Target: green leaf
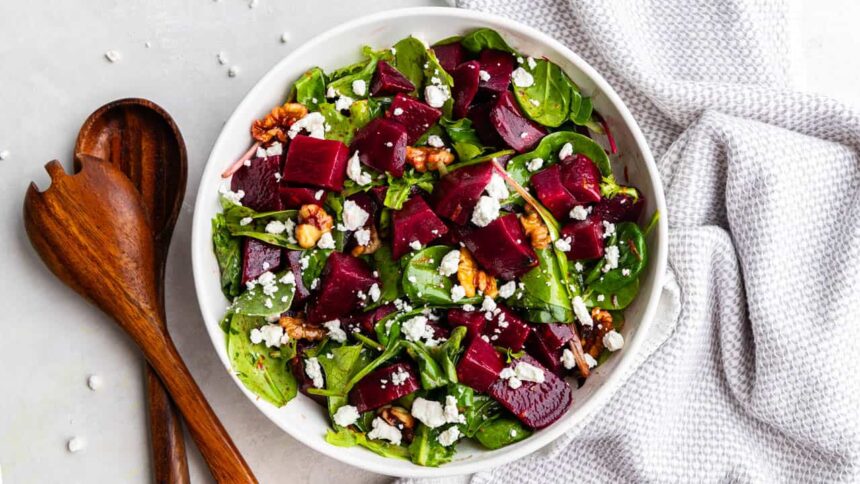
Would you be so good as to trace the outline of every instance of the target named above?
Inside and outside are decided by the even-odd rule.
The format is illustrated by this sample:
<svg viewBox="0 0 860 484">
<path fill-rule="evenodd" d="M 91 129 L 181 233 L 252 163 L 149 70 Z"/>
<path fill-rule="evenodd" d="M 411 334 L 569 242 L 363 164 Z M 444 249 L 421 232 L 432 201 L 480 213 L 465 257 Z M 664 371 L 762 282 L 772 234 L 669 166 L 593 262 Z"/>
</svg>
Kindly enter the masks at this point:
<svg viewBox="0 0 860 484">
<path fill-rule="evenodd" d="M 349 144 L 358 130 L 366 125 L 372 119 L 381 115 L 381 108 L 377 101 L 370 99 L 355 101 L 350 107 L 350 116 L 346 116 L 336 109 L 335 105 L 327 102 L 319 104 L 319 111 L 324 117 L 329 128 L 325 134 L 325 139 L 341 141 L 345 144 Z"/>
<path fill-rule="evenodd" d="M 638 293 L 640 284 L 638 278 L 631 283 L 619 288 L 614 291 L 609 293 L 605 293 L 597 291 L 589 293 L 588 297 L 584 299 L 586 307 L 598 307 L 609 310 L 618 310 L 626 308 L 634 300 Z"/>
<path fill-rule="evenodd" d="M 390 246 L 385 244 L 372 254 L 373 268 L 379 273 L 379 278 L 382 284 L 379 300 L 367 309 L 372 309 L 384 305 L 393 301 L 402 295 L 401 280 L 401 272 L 399 264 L 393 259 Z"/>
<path fill-rule="evenodd" d="M 384 206 L 396 210 L 400 210 L 409 197 L 413 186 L 417 186 L 431 194 L 435 184 L 435 178 L 432 172 L 419 173 L 413 170 L 407 170 L 401 178 L 397 178 L 387 173 L 389 187 L 384 200 Z"/>
<path fill-rule="evenodd" d="M 591 120 L 593 109 L 592 100 L 588 97 L 582 97 L 582 100 L 577 112 L 571 117 L 571 121 L 578 125 L 584 126 Z"/>
<path fill-rule="evenodd" d="M 475 434 L 475 439 L 485 447 L 492 450 L 498 449 L 523 440 L 531 436 L 532 431 L 524 427 L 518 420 L 511 418 L 498 418 L 482 426 Z"/>
<path fill-rule="evenodd" d="M 459 42 L 461 41 L 463 37 L 459 35 L 457 35 L 453 36 L 447 37 L 434 43 L 432 47 L 447 45 Z"/>
<path fill-rule="evenodd" d="M 452 113 L 453 103 L 453 79 L 441 66 L 435 54 L 432 50 L 428 49 L 425 51 L 427 59 L 425 64 L 424 75 L 425 82 L 423 87 L 433 84 L 446 87 L 450 95 L 441 108 L 443 116 L 450 118 Z M 424 91 L 422 88 L 422 95 Z"/>
<path fill-rule="evenodd" d="M 515 151 L 511 150 L 503 150 L 484 155 L 467 161 L 463 161 L 449 165 L 448 170 L 449 173 L 458 169 L 475 165 L 515 154 Z"/>
<path fill-rule="evenodd" d="M 297 210 L 289 210 L 265 212 L 257 212 L 247 207 L 235 204 L 222 198 L 223 214 L 226 228 L 233 237 L 251 237 L 269 244 L 294 250 L 303 250 L 297 244 L 289 230 L 279 234 L 273 234 L 266 231 L 266 227 L 270 222 L 277 221 L 287 225 L 294 224 L 297 216 Z M 249 222 L 243 225 L 242 221 Z"/>
<path fill-rule="evenodd" d="M 297 383 L 291 371 L 288 367 L 288 355 L 273 356 L 276 352 L 271 351 L 262 344 L 252 344 L 249 336 L 251 329 L 259 327 L 265 324 L 265 318 L 238 314 L 234 314 L 231 319 L 227 342 L 227 351 L 233 369 L 238 377 L 249 390 L 263 399 L 278 407 L 283 406 L 297 394 Z"/>
<path fill-rule="evenodd" d="M 619 249 L 619 256 L 618 267 L 606 272 L 602 270 L 605 263 L 605 258 L 600 260 L 593 273 L 586 281 L 588 285 L 587 290 L 596 293 L 611 294 L 632 283 L 636 280 L 648 262 L 648 254 L 644 236 L 638 226 L 631 222 L 616 223 L 617 245 Z"/>
<path fill-rule="evenodd" d="M 470 395 L 462 389 L 455 393 L 450 393 L 458 398 L 458 407 L 465 402 L 469 404 L 464 406 L 466 410 L 464 414 L 466 419 L 466 423 L 463 430 L 464 434 L 468 437 L 474 437 L 479 430 L 485 425 L 501 416 L 502 412 L 501 404 L 487 395 L 473 393 Z"/>
<path fill-rule="evenodd" d="M 219 267 L 222 292 L 229 300 L 240 294 L 243 289 L 241 285 L 242 266 L 241 239 L 230 235 L 224 215 L 219 213 L 212 220 L 212 234 L 214 251 Z"/>
<path fill-rule="evenodd" d="M 455 453 L 455 446 L 445 447 L 438 442 L 438 436 L 441 429 L 432 429 L 422 423 L 419 423 L 414 434 L 413 440 L 409 447 L 409 452 L 414 463 L 423 466 L 436 467 L 440 465 L 451 461 Z"/>
<path fill-rule="evenodd" d="M 419 251 L 410 257 L 403 270 L 402 285 L 404 292 L 411 302 L 418 304 L 427 304 L 439 306 L 447 306 L 460 305 L 468 303 L 480 303 L 481 297 L 465 298 L 455 302 L 451 299 L 451 290 L 456 281 L 450 276 L 444 276 L 439 273 L 439 267 L 444 256 L 452 250 L 459 250 L 446 246 L 432 246 Z"/>
<path fill-rule="evenodd" d="M 274 293 L 270 295 L 264 293 L 262 287 L 258 285 L 251 289 L 247 290 L 237 297 L 231 306 L 230 310 L 238 314 L 249 316 L 271 317 L 279 315 L 288 310 L 292 302 L 295 290 L 295 284 L 289 284 L 281 283 L 280 280 L 283 276 L 292 272 L 289 269 L 275 274 L 276 285 L 276 289 Z"/>
<path fill-rule="evenodd" d="M 456 365 L 463 350 L 462 345 L 467 333 L 467 328 L 464 326 L 458 326 L 451 331 L 447 340 L 442 344 L 436 347 L 430 348 L 430 352 L 438 363 L 447 379 L 451 383 L 456 384 L 458 380 L 456 369 Z"/>
<path fill-rule="evenodd" d="M 294 86 L 296 93 L 296 101 L 306 106 L 309 111 L 317 111 L 319 104 L 325 102 L 325 89 L 326 81 L 324 72 L 318 67 L 314 67 L 307 71 L 295 82 Z"/>
<path fill-rule="evenodd" d="M 325 374 L 326 389 L 338 395 L 328 397 L 327 401 L 330 417 L 341 407 L 348 404 L 345 388 L 351 377 L 370 362 L 367 352 L 361 344 L 352 346 L 344 346 L 332 349 L 328 352 L 318 356 L 318 360 Z M 328 357 L 329 352 L 332 357 Z"/>
<path fill-rule="evenodd" d="M 358 445 L 366 448 L 383 457 L 393 458 L 405 460 L 409 460 L 409 451 L 406 447 L 377 440 L 371 440 L 367 439 L 366 434 L 345 428 L 342 428 L 336 432 L 327 428 L 325 439 L 330 444 L 340 447 L 350 447 Z"/>
<path fill-rule="evenodd" d="M 449 382 L 442 369 L 424 344 L 405 340 L 401 340 L 401 344 L 406 348 L 407 352 L 412 359 L 418 363 L 420 379 L 422 384 L 422 389 L 429 390 L 447 385 Z"/>
<path fill-rule="evenodd" d="M 354 99 L 360 99 L 368 97 L 372 77 L 375 71 L 377 63 L 380 59 L 391 59 L 390 51 L 386 50 L 382 51 L 374 51 L 369 48 L 363 48 L 364 60 L 340 70 L 336 71 L 331 74 L 332 81 L 328 84 L 327 89 L 332 88 L 339 95 L 343 95 L 348 96 Z M 353 82 L 357 80 L 364 80 L 366 87 L 366 91 L 364 95 L 357 95 L 353 89 Z"/>
<path fill-rule="evenodd" d="M 325 249 L 313 249 L 304 252 L 302 258 L 307 260 L 307 266 L 302 261 L 302 281 L 305 287 L 309 289 L 313 286 L 313 281 L 319 278 L 323 271 L 329 256 L 333 250 Z"/>
<path fill-rule="evenodd" d="M 486 149 L 481 143 L 474 128 L 472 126 L 472 122 L 467 118 L 463 118 L 456 121 L 452 121 L 446 118 L 442 118 L 439 123 L 441 124 L 451 141 L 460 161 L 467 161 L 475 158 L 481 155 Z"/>
<path fill-rule="evenodd" d="M 531 72 L 535 82 L 530 86 L 525 88 L 514 86 L 514 93 L 523 112 L 532 120 L 543 125 L 556 128 L 569 119 L 572 84 L 560 67 L 554 63 L 544 59 L 539 59 Z"/>
<path fill-rule="evenodd" d="M 408 79 L 416 87 L 412 94 L 416 95 L 417 91 L 424 83 L 424 65 L 427 60 L 426 48 L 422 42 L 414 37 L 410 36 L 401 40 L 394 45 L 395 52 L 393 66 Z"/>
<path fill-rule="evenodd" d="M 524 294 L 522 298 L 514 299 L 510 302 L 516 306 L 528 310 L 528 321 L 541 323 L 562 322 L 573 322 L 573 315 L 568 293 L 564 283 L 564 278 L 553 250 L 548 248 L 535 250 L 539 260 L 539 265 L 528 272 L 521 278 L 521 282 L 524 286 Z"/>
<path fill-rule="evenodd" d="M 506 42 L 498 32 L 488 28 L 482 28 L 472 32 L 464 37 L 460 42 L 465 49 L 476 54 L 485 49 L 492 49 L 515 53 L 515 52 Z"/>
</svg>

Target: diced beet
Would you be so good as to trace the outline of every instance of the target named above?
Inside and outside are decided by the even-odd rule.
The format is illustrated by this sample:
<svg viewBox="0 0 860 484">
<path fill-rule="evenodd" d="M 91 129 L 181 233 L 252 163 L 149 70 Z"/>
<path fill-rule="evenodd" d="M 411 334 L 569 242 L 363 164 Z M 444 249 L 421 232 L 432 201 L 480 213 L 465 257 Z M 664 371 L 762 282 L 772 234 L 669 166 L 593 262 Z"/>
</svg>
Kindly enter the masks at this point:
<svg viewBox="0 0 860 484">
<path fill-rule="evenodd" d="M 550 324 L 537 324 L 529 339 L 527 346 L 529 353 L 534 355 L 539 361 L 556 374 L 564 374 L 564 368 L 561 362 L 561 357 L 564 345 L 574 337 L 573 331 L 570 324 L 562 324 L 552 323 Z"/>
<path fill-rule="evenodd" d="M 396 310 L 396 307 L 392 304 L 386 304 L 371 311 L 365 312 L 354 316 L 353 319 L 360 325 L 362 332 L 368 335 L 375 335 L 375 326 L 377 322 Z"/>
<path fill-rule="evenodd" d="M 578 154 L 573 157 L 562 160 L 561 167 L 561 181 L 578 203 L 588 203 L 597 202 L 601 200 L 600 183 L 600 173 L 597 167 L 590 159 L 583 155 Z"/>
<path fill-rule="evenodd" d="M 318 324 L 345 316 L 357 309 L 360 301 L 358 295 L 359 291 L 366 294 L 372 285 L 379 282 L 372 274 L 370 269 L 366 263 L 360 259 L 338 252 L 332 252 L 328 258 L 326 265 L 321 276 L 320 291 L 315 301 L 310 304 L 306 319 L 312 324 Z"/>
<path fill-rule="evenodd" d="M 326 189 L 341 191 L 344 182 L 348 155 L 348 149 L 341 141 L 320 139 L 302 135 L 297 135 L 290 144 L 285 163 L 283 175 L 283 180 L 288 183 L 304 184 Z"/>
<path fill-rule="evenodd" d="M 447 328 L 441 326 L 438 322 L 434 321 L 427 321 L 426 326 L 432 329 L 432 338 L 438 340 L 447 340 L 450 335 L 450 330 Z"/>
<path fill-rule="evenodd" d="M 493 168 L 491 163 L 481 163 L 456 170 L 441 178 L 433 193 L 433 206 L 437 214 L 461 225 L 468 222 L 479 199 L 491 179 Z"/>
<path fill-rule="evenodd" d="M 386 117 L 399 123 L 405 127 L 408 134 L 407 141 L 408 145 L 413 145 L 432 125 L 436 123 L 441 116 L 442 112 L 416 99 L 403 94 L 397 94 L 385 114 Z"/>
<path fill-rule="evenodd" d="M 368 221 L 365 226 L 371 225 L 374 221 L 381 205 L 372 195 L 365 192 L 359 192 L 348 197 L 347 199 L 355 203 L 356 205 L 369 214 Z"/>
<path fill-rule="evenodd" d="M 302 279 L 302 274 L 301 259 L 303 256 L 303 251 L 293 250 L 288 250 L 286 253 L 287 262 L 292 273 L 295 279 L 295 290 L 293 300 L 293 307 L 296 307 L 305 301 L 310 295 L 310 291 L 305 286 Z"/>
<path fill-rule="evenodd" d="M 443 245 L 454 247 L 458 247 L 460 244 L 460 238 L 459 227 L 450 222 L 442 220 L 448 229 L 448 232 L 438 239 L 438 244 Z"/>
<path fill-rule="evenodd" d="M 493 276 L 507 280 L 511 280 L 524 274 L 531 268 L 538 264 L 537 256 L 530 245 L 515 214 L 507 214 L 493 221 L 485 227 L 479 228 L 468 228 L 461 233 L 463 242 L 481 266 Z"/>
<path fill-rule="evenodd" d="M 403 175 L 408 134 L 404 126 L 394 121 L 384 118 L 377 118 L 369 122 L 365 127 L 358 130 L 350 146 L 350 152 L 358 151 L 361 163 L 383 172 L 387 171 L 397 178 Z"/>
<path fill-rule="evenodd" d="M 349 393 L 349 403 L 357 407 L 359 413 L 378 408 L 419 389 L 420 385 L 416 371 L 407 363 L 397 363 L 376 370 L 367 375 L 358 382 Z M 409 376 L 400 384 L 393 383 L 393 375 L 405 372 Z"/>
<path fill-rule="evenodd" d="M 551 349 L 547 347 L 544 341 L 536 337 L 534 331 L 529 338 L 526 346 L 526 350 L 545 366 L 549 370 L 555 374 L 561 376 L 565 374 L 565 369 L 561 360 L 563 349 Z"/>
<path fill-rule="evenodd" d="M 289 361 L 290 369 L 297 381 L 299 391 L 304 395 L 310 398 L 320 405 L 326 405 L 326 397 L 319 395 L 315 395 L 308 392 L 309 388 L 314 388 L 312 379 L 305 373 L 303 351 L 301 351 Z"/>
<path fill-rule="evenodd" d="M 542 340 L 548 347 L 554 350 L 562 347 L 575 336 L 570 324 L 552 323 L 548 324 L 539 324 L 535 331 L 535 336 Z"/>
<path fill-rule="evenodd" d="M 455 118 L 461 118 L 467 115 L 469 107 L 477 93 L 478 89 L 480 67 L 478 61 L 471 61 L 460 64 L 453 72 L 452 77 L 454 81 L 453 94 L 454 99 L 453 112 Z"/>
<path fill-rule="evenodd" d="M 461 309 L 454 308 L 447 311 L 446 320 L 448 325 L 453 328 L 460 326 L 466 326 L 468 337 L 478 337 L 482 334 L 486 321 L 483 313 L 476 311 L 465 311 Z"/>
<path fill-rule="evenodd" d="M 274 246 L 253 238 L 245 237 L 243 244 L 242 273 L 242 284 L 244 285 L 248 282 L 255 279 L 265 272 L 269 271 L 274 272 L 280 269 L 282 263 L 281 259 L 282 251 L 281 247 Z"/>
<path fill-rule="evenodd" d="M 439 63 L 446 72 L 451 73 L 464 61 L 466 55 L 466 51 L 459 42 L 454 42 L 449 44 L 434 46 L 431 48 L 436 56 Z"/>
<path fill-rule="evenodd" d="M 483 330 L 483 334 L 488 337 L 492 345 L 508 348 L 514 351 L 521 350 L 531 332 L 531 328 L 518 316 L 508 308 L 500 304 L 498 304 L 499 314 L 495 315 L 492 320 L 488 321 Z"/>
<path fill-rule="evenodd" d="M 545 381 L 541 383 L 524 381 L 520 387 L 516 389 L 511 388 L 507 380 L 499 379 L 490 387 L 489 394 L 517 417 L 522 423 L 528 427 L 536 429 L 547 427 L 566 413 L 573 400 L 572 392 L 569 385 L 563 380 L 545 368 L 535 359 L 529 355 L 525 355 L 512 363 L 512 369 L 523 363 L 527 363 L 544 370 Z"/>
<path fill-rule="evenodd" d="M 400 72 L 384 60 L 377 61 L 377 64 L 370 90 L 371 96 L 391 96 L 400 93 L 409 93 L 415 90 L 414 84 Z"/>
<path fill-rule="evenodd" d="M 398 259 L 404 254 L 411 250 L 410 244 L 416 241 L 423 246 L 447 233 L 448 228 L 430 208 L 420 195 L 413 195 L 408 201 L 404 203 L 402 209 L 393 212 L 391 225 L 392 229 L 392 254 L 394 259 Z"/>
<path fill-rule="evenodd" d="M 380 186 L 377 186 L 370 189 L 369 192 L 380 205 L 384 204 L 384 201 L 386 197 L 388 189 L 388 185 L 384 185 Z"/>
<path fill-rule="evenodd" d="M 245 194 L 241 201 L 243 205 L 259 212 L 283 210 L 283 207 L 278 192 L 279 182 L 277 176 L 280 170 L 280 156 L 272 156 L 263 158 L 255 158 L 250 160 L 250 165 L 241 167 L 233 176 L 231 182 L 231 191 L 242 190 Z"/>
<path fill-rule="evenodd" d="M 496 100 L 489 102 L 472 105 L 469 110 L 467 116 L 470 120 L 481 142 L 488 146 L 503 147 L 505 142 L 501 138 L 491 122 L 489 117 L 491 109 Z"/>
<path fill-rule="evenodd" d="M 645 204 L 644 196 L 640 193 L 636 201 L 632 196 L 622 193 L 608 199 L 604 198 L 594 206 L 593 213 L 601 220 L 612 223 L 625 222 L 631 222 L 638 223 Z"/>
<path fill-rule="evenodd" d="M 327 197 L 327 192 L 321 189 L 301 187 L 285 187 L 283 186 L 279 188 L 281 200 L 285 209 L 297 209 L 304 205 L 310 204 L 323 205 Z M 320 192 L 322 192 L 318 200 L 315 195 Z"/>
<path fill-rule="evenodd" d="M 552 214 L 555 218 L 560 219 L 565 218 L 568 213 L 576 204 L 576 200 L 565 187 L 560 180 L 561 168 L 556 164 L 531 176 L 531 183 L 535 190 L 537 196 L 540 201 Z"/>
<path fill-rule="evenodd" d="M 511 92 L 507 91 L 500 95 L 498 99 L 489 112 L 489 119 L 499 136 L 513 149 L 521 153 L 532 149 L 547 132 L 542 127 L 532 122 L 523 116 Z"/>
<path fill-rule="evenodd" d="M 512 73 L 514 69 L 514 58 L 512 54 L 503 51 L 488 49 L 484 49 L 479 56 L 480 69 L 486 72 L 490 77 L 486 80 L 481 80 L 479 88 L 495 92 L 503 92 L 507 90 L 510 83 Z"/>
<path fill-rule="evenodd" d="M 499 374 L 505 365 L 502 358 L 490 343 L 479 337 L 473 337 L 457 366 L 457 375 L 459 382 L 468 386 L 480 392 L 485 392 L 498 380 Z"/>
<path fill-rule="evenodd" d="M 568 259 L 572 260 L 591 259 L 602 257 L 604 252 L 603 228 L 601 221 L 597 218 L 592 216 L 585 220 L 570 223 L 562 227 L 561 232 L 561 238 L 571 237 L 571 249 L 567 254 Z"/>
</svg>

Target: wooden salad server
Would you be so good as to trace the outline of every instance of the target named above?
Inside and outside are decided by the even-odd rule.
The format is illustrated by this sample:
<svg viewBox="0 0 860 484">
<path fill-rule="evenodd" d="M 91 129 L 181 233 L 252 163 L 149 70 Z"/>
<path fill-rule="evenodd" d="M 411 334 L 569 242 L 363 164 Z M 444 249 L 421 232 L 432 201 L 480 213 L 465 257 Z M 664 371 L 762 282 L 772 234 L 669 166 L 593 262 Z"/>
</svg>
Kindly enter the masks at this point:
<svg viewBox="0 0 860 484">
<path fill-rule="evenodd" d="M 187 173 L 187 153 L 182 135 L 170 115 L 158 105 L 146 99 L 123 99 L 106 104 L 91 114 L 81 127 L 75 146 L 75 152 L 94 156 L 110 163 L 121 170 L 134 185 L 142 200 L 148 214 L 154 240 L 156 281 L 158 294 L 159 310 L 162 320 L 166 320 L 164 297 L 164 278 L 168 251 L 173 230 L 184 198 Z M 145 373 L 154 483 L 190 484 L 184 438 L 179 414 L 155 372 L 147 364 Z"/>
<path fill-rule="evenodd" d="M 76 175 L 66 174 L 58 161 L 49 162 L 46 167 L 52 181 L 50 188 L 41 193 L 33 182 L 26 192 L 23 210 L 25 228 L 32 245 L 51 271 L 67 285 L 114 318 L 138 346 L 169 392 L 185 419 L 189 430 L 217 482 L 258 482 L 196 384 L 166 331 L 160 307 L 156 278 L 155 250 L 148 215 L 134 185 L 113 165 L 82 153 L 75 160 Z"/>
</svg>

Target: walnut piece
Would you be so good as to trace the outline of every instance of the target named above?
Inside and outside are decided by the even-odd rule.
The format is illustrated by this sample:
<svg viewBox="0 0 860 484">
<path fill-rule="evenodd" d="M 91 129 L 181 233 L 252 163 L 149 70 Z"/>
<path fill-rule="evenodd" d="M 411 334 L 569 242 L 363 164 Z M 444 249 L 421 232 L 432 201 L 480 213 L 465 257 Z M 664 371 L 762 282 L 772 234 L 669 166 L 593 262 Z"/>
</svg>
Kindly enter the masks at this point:
<svg viewBox="0 0 860 484">
<path fill-rule="evenodd" d="M 593 326 L 583 326 L 582 344 L 584 351 L 596 359 L 604 349 L 603 336 L 614 329 L 612 316 L 609 312 L 598 307 L 594 307 L 591 312 L 591 316 L 593 321 Z"/>
<path fill-rule="evenodd" d="M 380 409 L 378 415 L 387 423 L 399 429 L 403 438 L 407 442 L 411 442 L 413 438 L 413 430 L 415 426 L 414 418 L 409 411 L 401 407 L 395 406 L 385 406 Z"/>
<path fill-rule="evenodd" d="M 323 339 L 327 336 L 327 330 L 321 327 L 312 325 L 306 322 L 305 317 L 303 313 L 298 313 L 293 316 L 282 315 L 279 319 L 279 325 L 283 328 L 285 332 L 291 339 L 298 340 L 319 341 Z"/>
<path fill-rule="evenodd" d="M 474 297 L 478 291 L 487 296 L 494 298 L 497 296 L 498 292 L 496 279 L 479 269 L 473 256 L 469 250 L 465 248 L 461 248 L 457 276 L 459 284 L 463 287 L 466 297 Z"/>
<path fill-rule="evenodd" d="M 271 112 L 262 119 L 256 120 L 252 123 L 251 132 L 252 138 L 262 143 L 267 143 L 273 139 L 276 139 L 282 143 L 287 141 L 287 133 L 291 125 L 308 114 L 308 109 L 303 105 L 299 103 L 285 103 L 284 105 L 273 108 Z"/>
<path fill-rule="evenodd" d="M 351 251 L 351 255 L 355 257 L 372 254 L 381 248 L 382 244 L 376 228 L 374 224 L 369 224 L 367 228 L 370 233 L 370 241 L 366 246 L 360 245 L 356 245 Z"/>
<path fill-rule="evenodd" d="M 452 163 L 456 157 L 446 148 L 420 147 L 414 147 L 406 146 L 406 162 L 415 168 L 419 172 L 426 172 L 428 169 L 432 171 L 441 169 L 440 166 L 446 166 Z"/>
<path fill-rule="evenodd" d="M 308 249 L 315 246 L 324 233 L 331 231 L 334 225 L 333 219 L 323 208 L 318 205 L 312 204 L 301 205 L 298 214 L 298 219 L 299 223 L 295 231 L 295 236 L 298 243 L 302 248 Z"/>
<path fill-rule="evenodd" d="M 525 233 L 530 239 L 531 244 L 534 249 L 545 249 L 550 245 L 551 241 L 549 235 L 548 229 L 537 212 L 529 204 L 525 208 L 526 214 L 519 217 L 520 222 L 523 228 Z"/>
</svg>

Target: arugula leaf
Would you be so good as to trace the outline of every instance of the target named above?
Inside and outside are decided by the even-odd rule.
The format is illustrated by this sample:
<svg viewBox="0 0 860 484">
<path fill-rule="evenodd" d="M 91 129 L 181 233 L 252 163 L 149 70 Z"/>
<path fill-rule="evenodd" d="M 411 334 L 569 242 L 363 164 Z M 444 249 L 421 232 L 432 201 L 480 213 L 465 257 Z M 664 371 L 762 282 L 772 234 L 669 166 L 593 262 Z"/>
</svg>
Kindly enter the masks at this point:
<svg viewBox="0 0 860 484">
<path fill-rule="evenodd" d="M 328 396 L 327 403 L 330 416 L 333 416 L 340 407 L 348 403 L 344 389 L 350 378 L 362 368 L 367 365 L 370 361 L 366 351 L 363 352 L 363 345 L 355 345 L 353 346 L 343 346 L 329 350 L 332 356 L 330 359 L 326 354 L 317 357 L 325 375 L 326 389 L 337 395 Z M 332 421 L 334 426 L 337 425 Z"/>
<path fill-rule="evenodd" d="M 442 306 L 462 305 L 468 303 L 479 303 L 483 299 L 477 296 L 470 298 L 465 298 L 455 303 L 451 298 L 451 290 L 455 283 L 453 278 L 439 274 L 439 267 L 444 256 L 455 248 L 440 245 L 426 248 L 419 251 L 410 257 L 403 268 L 402 285 L 404 292 L 411 302 Z"/>
<path fill-rule="evenodd" d="M 371 81 L 376 68 L 377 62 L 381 59 L 390 60 L 392 56 L 389 50 L 375 51 L 366 46 L 361 49 L 365 60 L 347 67 L 343 69 L 335 71 L 331 75 L 332 81 L 328 84 L 327 89 L 332 88 L 339 95 L 344 95 L 356 99 L 367 98 Z M 367 92 L 363 95 L 356 94 L 352 86 L 355 80 L 363 80 L 367 87 Z"/>
<path fill-rule="evenodd" d="M 453 121 L 443 117 L 439 122 L 441 124 L 451 141 L 460 161 L 467 161 L 475 158 L 483 153 L 486 149 L 481 143 L 474 128 L 472 128 L 472 122 L 467 118 L 463 118 L 457 121 Z"/>
<path fill-rule="evenodd" d="M 415 95 L 417 91 L 424 83 L 424 65 L 427 57 L 425 45 L 413 36 L 410 36 L 401 40 L 394 45 L 395 52 L 393 66 L 408 79 L 415 86 L 415 90 L 411 94 Z"/>
<path fill-rule="evenodd" d="M 357 131 L 363 127 L 373 119 L 381 115 L 381 109 L 379 103 L 371 99 L 355 101 L 349 108 L 350 116 L 346 116 L 336 109 L 335 105 L 327 102 L 319 104 L 319 111 L 324 117 L 330 129 L 325 134 L 325 139 L 341 141 L 345 144 L 349 144 Z"/>
<path fill-rule="evenodd" d="M 305 105 L 309 111 L 317 111 L 320 103 L 325 102 L 325 87 L 326 81 L 324 72 L 318 67 L 314 67 L 307 71 L 293 84 L 296 92 L 296 102 Z"/>
<path fill-rule="evenodd" d="M 235 299 L 230 309 L 237 314 L 252 316 L 271 317 L 279 315 L 289 309 L 295 292 L 295 284 L 286 284 L 277 282 L 276 286 L 276 290 L 273 294 L 268 295 L 263 292 L 262 288 L 258 286 L 252 289 L 248 289 Z M 275 275 L 277 281 L 286 274 L 290 272 L 290 268 Z"/>
<path fill-rule="evenodd" d="M 598 143 L 584 135 L 569 131 L 558 131 L 545 136 L 534 150 L 517 156 L 511 159 L 508 164 L 506 170 L 513 179 L 524 186 L 529 182 L 532 174 L 526 167 L 528 162 L 536 158 L 544 159 L 543 167 L 547 167 L 559 161 L 558 156 L 559 151 L 567 142 L 572 145 L 574 154 L 583 154 L 594 162 L 603 176 L 613 175 L 608 155 Z M 511 200 L 517 200 L 520 195 L 513 195 Z"/>
<path fill-rule="evenodd" d="M 563 282 L 564 278 L 553 250 L 549 248 L 535 250 L 540 264 L 521 277 L 521 282 L 524 286 L 524 296 L 520 299 L 511 300 L 512 304 L 527 310 L 529 321 L 542 323 L 559 322 L 573 322 L 573 315 L 567 290 Z"/>
<path fill-rule="evenodd" d="M 226 220 L 223 214 L 219 213 L 212 220 L 212 235 L 214 250 L 219 267 L 222 292 L 229 300 L 240 294 L 243 289 L 241 285 L 241 255 L 241 238 L 231 236 L 226 224 Z"/>
<path fill-rule="evenodd" d="M 532 435 L 532 431 L 523 426 L 521 422 L 513 418 L 502 417 L 489 422 L 479 428 L 473 437 L 485 447 L 492 450 L 498 449 L 525 439 Z"/>
<path fill-rule="evenodd" d="M 644 237 L 637 224 L 630 222 L 616 223 L 617 246 L 619 250 L 618 267 L 603 273 L 602 269 L 605 264 L 606 259 L 601 259 L 587 279 L 588 290 L 600 293 L 612 293 L 634 282 L 648 263 L 648 252 Z"/>
<path fill-rule="evenodd" d="M 506 42 L 498 32 L 488 28 L 482 28 L 472 32 L 464 37 L 460 42 L 465 49 L 476 54 L 485 49 L 491 49 L 504 51 L 512 53 L 516 53 Z"/>
<path fill-rule="evenodd" d="M 442 344 L 429 350 L 438 363 L 447 379 L 451 383 L 456 384 L 458 381 L 456 365 L 463 350 L 462 345 L 468 329 L 464 326 L 458 326 L 451 331 L 448 339 Z"/>
<path fill-rule="evenodd" d="M 425 51 L 427 59 L 425 64 L 424 74 L 425 82 L 423 87 L 433 84 L 447 87 L 449 94 L 451 94 L 440 109 L 445 117 L 451 118 L 453 103 L 453 79 L 442 67 L 435 54 L 430 48 Z"/>
<path fill-rule="evenodd" d="M 447 385 L 449 382 L 442 369 L 436 361 L 428 348 L 423 343 L 401 340 L 400 342 L 406 349 L 410 357 L 418 363 L 420 379 L 423 389 L 430 390 Z"/>
<path fill-rule="evenodd" d="M 366 434 L 346 428 L 342 428 L 336 432 L 328 428 L 324 439 L 331 444 L 340 447 L 350 447 L 358 445 L 366 448 L 383 457 L 395 458 L 405 460 L 409 460 L 409 450 L 405 447 L 378 440 L 371 440 L 367 439 Z"/>
<path fill-rule="evenodd" d="M 265 324 L 265 318 L 238 314 L 233 314 L 230 323 L 230 327 L 227 337 L 227 353 L 230 358 L 232 367 L 238 377 L 248 389 L 261 398 L 278 407 L 283 406 L 297 394 L 297 383 L 291 371 L 288 367 L 288 360 L 291 355 L 285 355 L 275 351 L 271 351 L 262 344 L 252 344 L 249 335 L 251 329 L 256 328 Z"/>
<path fill-rule="evenodd" d="M 523 112 L 532 120 L 545 126 L 557 127 L 567 121 L 570 115 L 570 106 L 572 83 L 558 65 L 545 59 L 539 59 L 531 72 L 535 82 L 530 86 L 525 88 L 514 86 L 514 93 Z"/>
<path fill-rule="evenodd" d="M 416 186 L 431 194 L 435 184 L 435 178 L 432 172 L 419 173 L 413 170 L 407 170 L 401 178 L 397 178 L 388 173 L 387 175 L 389 187 L 384 200 L 384 206 L 395 210 L 400 210 L 409 197 L 413 186 Z"/>
<path fill-rule="evenodd" d="M 294 250 L 303 250 L 292 238 L 292 234 L 287 233 L 273 234 L 266 231 L 266 226 L 273 221 L 278 221 L 284 223 L 294 223 L 297 216 L 297 210 L 289 210 L 265 212 L 257 212 L 250 208 L 236 204 L 222 198 L 223 215 L 226 227 L 233 237 L 250 237 L 260 240 L 269 244 Z M 251 221 L 243 226 L 242 221 Z"/>
<path fill-rule="evenodd" d="M 423 466 L 436 467 L 440 465 L 451 461 L 455 453 L 455 446 L 446 447 L 438 442 L 438 435 L 442 429 L 432 429 L 422 423 L 419 423 L 414 433 L 413 440 L 409 446 L 409 452 L 414 463 Z"/>
</svg>

